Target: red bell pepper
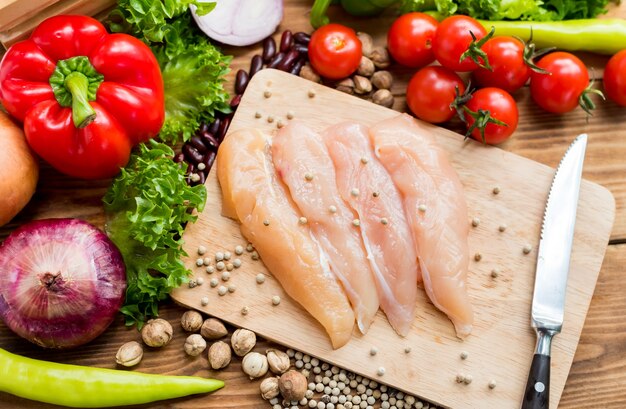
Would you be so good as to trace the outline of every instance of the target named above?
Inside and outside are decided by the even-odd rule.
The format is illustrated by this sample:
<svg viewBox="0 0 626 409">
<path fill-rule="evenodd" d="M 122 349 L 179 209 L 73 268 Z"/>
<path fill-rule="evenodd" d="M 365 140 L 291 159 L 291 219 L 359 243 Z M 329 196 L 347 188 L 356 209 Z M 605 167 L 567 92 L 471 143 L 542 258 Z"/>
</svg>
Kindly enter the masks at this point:
<svg viewBox="0 0 626 409">
<path fill-rule="evenodd" d="M 163 82 L 158 63 L 150 49 L 138 39 L 125 34 L 109 34 L 97 20 L 86 16 L 67 15 L 52 17 L 42 22 L 28 39 L 11 46 L 0 63 L 0 102 L 11 115 L 23 122 L 27 141 L 34 151 L 58 170 L 72 176 L 89 179 L 112 177 L 128 162 L 131 149 L 134 145 L 154 137 L 162 127 L 165 115 Z"/>
</svg>

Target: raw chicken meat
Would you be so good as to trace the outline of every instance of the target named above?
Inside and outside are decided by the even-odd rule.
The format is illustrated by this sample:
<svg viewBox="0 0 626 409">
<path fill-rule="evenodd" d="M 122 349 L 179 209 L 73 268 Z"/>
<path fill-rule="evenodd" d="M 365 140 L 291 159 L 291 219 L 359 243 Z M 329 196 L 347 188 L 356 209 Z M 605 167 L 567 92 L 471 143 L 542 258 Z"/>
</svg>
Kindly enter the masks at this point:
<svg viewBox="0 0 626 409">
<path fill-rule="evenodd" d="M 351 303 L 361 332 L 365 334 L 377 312 L 379 305 L 376 288 L 369 263 L 363 245 L 359 228 L 353 225 L 356 215 L 343 200 L 338 191 L 334 167 L 328 151 L 320 135 L 301 122 L 293 121 L 278 132 L 272 141 L 272 158 L 276 171 L 289 190 L 292 198 L 303 216 L 302 223 L 307 223 L 328 259 L 332 270 L 342 284 Z"/>
<path fill-rule="evenodd" d="M 343 123 L 327 129 L 324 133 L 324 140 L 336 169 L 339 191 L 344 200 L 359 214 L 361 232 L 370 263 L 374 272 L 381 306 L 393 328 L 401 335 L 407 335 L 415 316 L 418 276 L 418 262 L 415 247 L 403 208 L 402 199 L 386 170 L 373 155 L 367 128 L 356 123 Z"/>
<path fill-rule="evenodd" d="M 267 137 L 258 131 L 249 129 L 231 133 L 220 146 L 217 158 L 217 173 L 223 195 L 223 215 L 240 220 L 242 233 L 255 247 L 267 267 L 289 295 L 298 302 L 324 327 L 330 338 L 333 348 L 338 348 L 349 342 L 354 324 L 355 317 L 345 293 L 324 259 L 318 243 L 312 238 L 309 226 L 298 223 L 300 215 L 276 175 L 270 157 Z"/>
<path fill-rule="evenodd" d="M 473 311 L 467 291 L 466 282 L 469 260 L 468 240 L 469 228 L 466 204 L 461 183 L 446 154 L 437 144 L 429 131 L 422 128 L 413 118 L 405 114 L 378 123 L 370 129 L 370 136 L 376 154 L 391 176 L 403 198 L 405 211 L 410 224 L 420 260 L 420 265 L 426 291 L 434 305 L 448 316 L 454 324 L 458 337 L 465 337 L 471 333 L 473 322 Z"/>
</svg>

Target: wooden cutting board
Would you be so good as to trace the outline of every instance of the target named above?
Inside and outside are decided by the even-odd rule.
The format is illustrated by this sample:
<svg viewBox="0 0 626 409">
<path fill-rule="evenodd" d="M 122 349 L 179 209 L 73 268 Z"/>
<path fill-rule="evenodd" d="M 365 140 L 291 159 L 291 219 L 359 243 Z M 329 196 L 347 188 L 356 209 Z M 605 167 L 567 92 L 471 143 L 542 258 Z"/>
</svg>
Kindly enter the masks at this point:
<svg viewBox="0 0 626 409">
<path fill-rule="evenodd" d="M 253 261 L 249 252 L 237 257 L 233 252 L 236 245 L 247 246 L 236 222 L 221 216 L 221 194 L 215 172 L 211 172 L 206 184 L 208 195 L 207 205 L 196 223 L 188 226 L 184 236 L 189 257 L 184 261 L 197 277 L 204 277 L 204 284 L 192 289 L 185 285 L 172 293 L 173 300 L 239 326 L 251 329 L 264 337 L 447 407 L 458 409 L 480 408 L 519 409 L 536 338 L 530 327 L 530 309 L 541 220 L 554 169 L 496 148 L 482 145 L 445 129 L 431 126 L 432 132 L 447 151 L 464 184 L 471 219 L 477 217 L 481 223 L 470 231 L 470 263 L 468 284 L 476 315 L 474 333 L 464 341 L 457 339 L 450 321 L 429 303 L 423 291 L 419 291 L 417 314 L 412 330 L 405 339 L 396 335 L 381 312 L 366 336 L 355 330 L 352 341 L 338 350 L 333 350 L 323 329 L 295 302 L 288 297 L 260 261 Z M 263 70 L 252 78 L 230 127 L 230 132 L 251 126 L 275 133 L 279 121 L 286 122 L 288 111 L 317 130 L 344 120 L 355 120 L 369 125 L 399 113 L 277 70 Z M 614 217 L 614 200 L 608 189 L 584 180 L 581 189 L 566 305 L 564 330 L 553 343 L 551 408 L 557 407 L 573 358 L 603 259 Z M 218 251 L 230 251 L 243 265 L 232 271 L 230 281 L 218 285 L 236 285 L 236 291 L 222 296 L 208 284 L 211 278 L 220 278 L 220 272 L 210 274 L 195 265 L 200 244 L 208 249 L 204 257 L 211 257 Z M 456 383 L 455 377 L 460 373 L 471 376 L 473 380 L 469 385 Z M 260 271 L 269 276 L 264 284 L 256 284 L 255 277 Z M 271 299 L 276 294 L 282 298 L 280 305 L 273 307 Z M 201 306 L 201 297 L 209 298 L 208 306 Z M 376 375 L 379 367 L 387 369 L 383 376 Z M 532 246 L 531 254 L 524 254 L 523 247 Z M 496 389 L 488 388 L 490 381 L 496 381 Z M 241 315 L 242 307 L 248 307 L 249 314 Z M 375 356 L 369 355 L 372 348 L 379 349 Z M 467 352 L 467 360 L 460 359 L 461 352 Z M 482 256 L 479 262 L 473 258 L 478 252 Z M 492 194 L 497 185 L 500 194 Z M 491 277 L 495 268 L 498 277 Z"/>
</svg>

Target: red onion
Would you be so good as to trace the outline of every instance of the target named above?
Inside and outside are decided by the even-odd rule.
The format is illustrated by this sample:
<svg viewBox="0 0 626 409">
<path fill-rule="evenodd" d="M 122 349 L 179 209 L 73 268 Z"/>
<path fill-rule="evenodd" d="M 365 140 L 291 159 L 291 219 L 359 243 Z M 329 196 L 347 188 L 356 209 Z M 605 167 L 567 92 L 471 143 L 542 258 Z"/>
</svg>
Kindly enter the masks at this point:
<svg viewBox="0 0 626 409">
<path fill-rule="evenodd" d="M 86 222 L 74 219 L 49 219 L 30 222 L 15 230 L 0 247 L 0 316 L 9 328 L 22 337 L 42 347 L 55 348 L 66 348 L 85 344 L 101 334 L 112 322 L 116 313 L 122 305 L 126 288 L 125 269 L 120 252 L 104 233 Z"/>
<path fill-rule="evenodd" d="M 209 13 L 203 16 L 198 16 L 195 12 L 195 6 L 190 6 L 195 20 L 201 30 L 209 37 L 221 43 L 237 46 L 243 46 L 250 45 L 262 40 L 272 34 L 280 23 L 283 15 L 283 0 L 211 0 L 217 2 L 216 7 Z"/>
</svg>

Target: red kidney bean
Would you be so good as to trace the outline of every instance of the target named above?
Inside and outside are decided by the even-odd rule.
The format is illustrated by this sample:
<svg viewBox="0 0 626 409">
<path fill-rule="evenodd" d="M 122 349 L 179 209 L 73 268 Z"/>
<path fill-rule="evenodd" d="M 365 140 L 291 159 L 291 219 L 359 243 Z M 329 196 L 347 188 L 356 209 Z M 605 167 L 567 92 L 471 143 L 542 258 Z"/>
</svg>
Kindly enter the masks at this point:
<svg viewBox="0 0 626 409">
<path fill-rule="evenodd" d="M 293 44 L 293 36 L 291 31 L 289 30 L 285 30 L 282 34 L 280 44 L 280 52 L 286 53 L 289 51 Z"/>
<path fill-rule="evenodd" d="M 285 71 L 289 71 L 292 66 L 296 60 L 299 56 L 299 53 L 295 50 L 291 50 L 286 56 L 284 60 L 279 64 L 277 68 L 280 70 Z"/>
<path fill-rule="evenodd" d="M 230 105 L 231 109 L 235 110 L 238 106 L 241 100 L 242 96 L 243 95 L 238 94 L 231 100 Z"/>
<path fill-rule="evenodd" d="M 260 55 L 256 55 L 252 58 L 249 71 L 249 78 L 252 78 L 256 73 L 262 69 L 263 65 L 263 61 L 261 56 Z"/>
<path fill-rule="evenodd" d="M 214 162 L 216 157 L 216 152 L 209 152 L 204 159 L 203 161 L 204 165 L 205 163 L 206 169 L 207 174 Z"/>
<path fill-rule="evenodd" d="M 209 127 L 208 132 L 213 135 L 216 135 L 219 129 L 221 121 L 219 117 L 216 117 L 214 121 Z"/>
<path fill-rule="evenodd" d="M 202 161 L 203 157 L 203 155 L 194 147 L 191 144 L 187 143 L 183 145 L 182 150 L 185 157 L 188 161 L 194 164 L 196 164 Z"/>
<path fill-rule="evenodd" d="M 217 134 L 218 136 L 218 140 L 221 141 L 223 140 L 225 136 L 231 121 L 232 117 L 233 116 L 229 115 L 225 117 L 224 117 L 220 125 L 220 128 Z"/>
<path fill-rule="evenodd" d="M 188 163 L 187 170 L 188 173 L 187 174 L 189 175 L 195 171 L 196 169 L 195 165 L 192 163 Z M 189 183 L 189 179 L 188 177 L 188 181 Z"/>
<path fill-rule="evenodd" d="M 201 137 L 206 147 L 207 146 L 208 147 L 210 151 L 216 151 L 219 146 L 219 142 L 218 141 L 213 135 L 208 132 L 206 132 L 201 134 Z"/>
<path fill-rule="evenodd" d="M 308 45 L 310 41 L 310 35 L 306 33 L 302 32 L 297 32 L 296 34 L 295 32 L 294 38 L 295 42 L 301 44 Z"/>
<path fill-rule="evenodd" d="M 276 53 L 276 44 L 275 40 L 271 37 L 267 37 L 263 42 L 263 46 L 262 59 L 265 64 L 269 63 Z"/>
<path fill-rule="evenodd" d="M 198 172 L 200 178 L 198 182 L 200 185 L 204 184 L 206 180 L 206 174 L 203 172 Z"/>
<path fill-rule="evenodd" d="M 308 46 L 301 44 L 296 44 L 293 46 L 293 50 L 295 50 L 301 54 L 308 54 Z"/>
<path fill-rule="evenodd" d="M 267 68 L 276 68 L 282 63 L 286 56 L 286 54 L 281 52 L 282 53 L 277 54 L 273 59 L 268 65 Z"/>
<path fill-rule="evenodd" d="M 289 71 L 290 73 L 295 75 L 299 75 L 301 69 L 305 63 L 306 60 L 303 58 L 299 58 L 291 68 Z"/>
<path fill-rule="evenodd" d="M 183 162 L 185 158 L 183 152 L 176 154 L 173 159 L 174 162 L 177 163 Z"/>
<path fill-rule="evenodd" d="M 200 126 L 198 133 L 200 134 L 204 132 L 208 132 L 209 126 L 206 122 L 203 122 Z"/>
<path fill-rule="evenodd" d="M 238 94 L 243 94 L 247 86 L 249 81 L 249 77 L 247 72 L 245 70 L 239 69 L 236 74 L 235 85 L 235 92 Z"/>
<path fill-rule="evenodd" d="M 196 135 L 195 135 L 190 138 L 190 139 L 188 143 L 192 145 L 193 147 L 197 149 L 197 151 L 201 153 L 201 154 L 205 154 L 208 150 L 206 146 L 200 137 Z"/>
</svg>

